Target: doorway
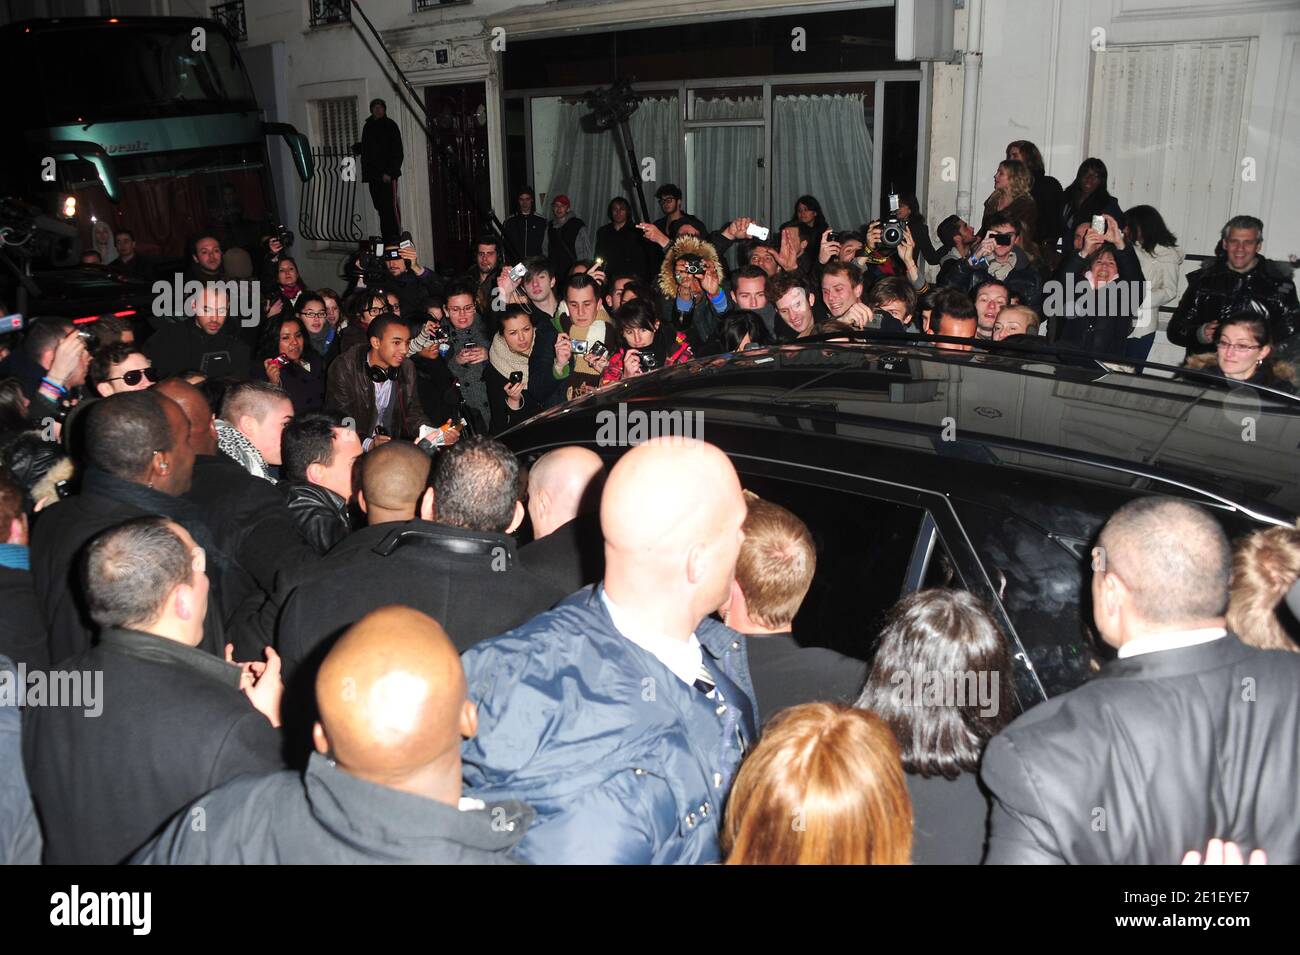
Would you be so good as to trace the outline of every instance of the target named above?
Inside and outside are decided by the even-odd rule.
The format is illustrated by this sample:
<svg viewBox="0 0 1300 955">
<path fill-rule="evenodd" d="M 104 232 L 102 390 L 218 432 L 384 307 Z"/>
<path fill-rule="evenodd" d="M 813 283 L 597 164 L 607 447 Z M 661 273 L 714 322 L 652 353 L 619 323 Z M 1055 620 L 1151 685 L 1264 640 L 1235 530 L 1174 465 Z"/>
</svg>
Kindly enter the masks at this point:
<svg viewBox="0 0 1300 955">
<path fill-rule="evenodd" d="M 433 252 L 437 270 L 444 275 L 466 273 L 473 262 L 474 242 L 487 228 L 478 209 L 490 208 L 489 163 L 489 145 L 485 83 L 473 83 L 427 87 L 424 92 L 431 133 L 428 156 L 431 223 L 434 247 Z"/>
</svg>

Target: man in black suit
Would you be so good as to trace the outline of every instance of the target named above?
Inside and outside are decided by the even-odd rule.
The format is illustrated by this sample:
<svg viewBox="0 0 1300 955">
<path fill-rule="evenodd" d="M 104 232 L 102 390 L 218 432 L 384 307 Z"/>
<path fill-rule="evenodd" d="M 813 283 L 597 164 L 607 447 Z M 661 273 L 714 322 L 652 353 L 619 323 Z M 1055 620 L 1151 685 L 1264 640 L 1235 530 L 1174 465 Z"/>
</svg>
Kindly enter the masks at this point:
<svg viewBox="0 0 1300 955">
<path fill-rule="evenodd" d="M 182 526 L 160 516 L 135 517 L 102 533 L 87 549 L 83 577 L 91 616 L 100 628 L 99 643 L 59 668 L 81 678 L 82 700 L 59 700 L 64 705 L 32 706 L 24 712 L 24 761 L 45 838 L 46 864 L 115 864 L 125 859 L 180 809 L 211 788 L 244 773 L 263 773 L 280 769 L 279 668 L 273 652 L 256 673 L 201 651 L 208 595 L 204 552 Z"/>
<path fill-rule="evenodd" d="M 576 446 L 557 448 L 541 456 L 528 471 L 528 511 L 534 540 L 521 548 L 519 554 L 521 563 L 569 594 L 604 578 L 604 543 L 599 520 L 600 501 L 605 477 L 604 461 L 594 451 Z"/>
<path fill-rule="evenodd" d="M 723 622 L 746 637 L 749 667 L 763 725 L 780 709 L 812 701 L 854 702 L 863 685 L 866 664 L 828 649 L 800 646 L 792 632 L 792 622 L 812 582 L 816 567 L 816 548 L 806 525 L 791 512 L 746 490 L 748 513 L 743 527 L 745 536 L 738 558 L 730 597 L 720 610 Z"/>
<path fill-rule="evenodd" d="M 1300 655 L 1248 648 L 1225 628 L 1231 554 L 1228 541 L 1214 518 L 1200 507 L 1171 497 L 1152 496 L 1127 503 L 1109 519 L 1093 552 L 1092 603 L 1096 629 L 1119 654 L 1090 683 L 1030 709 L 987 745 L 980 776 L 994 797 L 987 863 L 1174 864 L 1215 836 L 1266 851 L 1270 863 L 1300 863 L 1300 817 L 1295 810 L 1294 786 L 1300 767 Z"/>
</svg>

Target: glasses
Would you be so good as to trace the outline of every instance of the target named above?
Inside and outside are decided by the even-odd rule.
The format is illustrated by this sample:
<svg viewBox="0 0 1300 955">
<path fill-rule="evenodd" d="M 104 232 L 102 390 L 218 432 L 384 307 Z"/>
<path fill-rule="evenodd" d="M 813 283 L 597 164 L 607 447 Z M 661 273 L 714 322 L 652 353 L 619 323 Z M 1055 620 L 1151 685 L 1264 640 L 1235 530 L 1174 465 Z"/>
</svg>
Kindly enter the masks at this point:
<svg viewBox="0 0 1300 955">
<path fill-rule="evenodd" d="M 300 314 L 305 317 L 312 317 L 314 318 L 323 317 L 327 316 L 327 312 L 322 310 L 305 310 Z"/>
<path fill-rule="evenodd" d="M 370 307 L 363 309 L 364 313 L 369 314 L 376 314 L 384 310 L 388 307 L 386 303 L 385 305 Z"/>
<path fill-rule="evenodd" d="M 139 369 L 127 371 L 123 375 L 105 379 L 105 383 L 117 380 L 122 380 L 127 385 L 132 387 L 137 385 L 141 382 L 142 378 L 146 378 L 151 383 L 157 383 L 160 379 L 159 373 L 151 367 L 144 369 Z"/>
<path fill-rule="evenodd" d="M 454 314 L 472 314 L 476 310 L 474 305 L 469 305 L 465 306 L 448 306 L 448 312 Z"/>
<path fill-rule="evenodd" d="M 1218 350 L 1226 352 L 1241 352 L 1248 353 L 1259 350 L 1262 346 L 1257 344 L 1253 345 L 1225 342 L 1221 341 L 1215 346 Z"/>
</svg>

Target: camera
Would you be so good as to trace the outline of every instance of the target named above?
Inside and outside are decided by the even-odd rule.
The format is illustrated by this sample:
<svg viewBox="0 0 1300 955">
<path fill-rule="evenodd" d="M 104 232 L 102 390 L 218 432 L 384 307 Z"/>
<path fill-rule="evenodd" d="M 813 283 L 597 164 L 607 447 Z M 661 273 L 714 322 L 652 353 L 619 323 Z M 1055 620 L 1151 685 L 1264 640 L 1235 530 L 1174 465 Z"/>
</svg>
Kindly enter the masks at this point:
<svg viewBox="0 0 1300 955">
<path fill-rule="evenodd" d="M 901 243 L 904 236 L 902 224 L 898 217 L 899 198 L 896 193 L 889 193 L 890 216 L 881 223 L 881 234 L 880 247 L 888 249 L 896 249 Z"/>
<path fill-rule="evenodd" d="M 387 271 L 384 265 L 385 247 L 383 240 L 377 236 L 371 236 L 358 244 L 358 253 L 345 264 L 344 273 L 348 278 L 366 277 L 368 285 L 373 284 L 370 280 L 373 276 L 376 279 Z"/>
<path fill-rule="evenodd" d="M 596 341 L 591 343 L 588 352 L 589 358 L 594 359 L 598 359 L 604 357 L 609 351 L 602 341 Z"/>
<path fill-rule="evenodd" d="M 93 352 L 97 350 L 99 346 L 99 338 L 96 332 L 90 329 L 84 328 L 78 328 L 77 333 L 83 340 L 88 351 Z"/>
<path fill-rule="evenodd" d="M 649 371 L 657 369 L 659 365 L 658 359 L 652 351 L 647 349 L 638 351 L 642 371 Z"/>
<path fill-rule="evenodd" d="M 707 265 L 701 256 L 693 254 L 687 254 L 682 256 L 679 260 L 684 266 L 684 270 L 687 274 L 694 275 L 702 275 L 706 273 Z"/>
<path fill-rule="evenodd" d="M 284 354 L 282 353 L 273 359 L 273 360 L 276 365 L 282 368 L 290 364 L 290 359 Z"/>
<path fill-rule="evenodd" d="M 523 371 L 513 371 L 508 378 L 509 384 L 515 384 L 522 383 L 523 379 Z"/>
<path fill-rule="evenodd" d="M 994 233 L 992 236 L 996 245 L 1000 247 L 1010 246 L 1013 241 L 1013 236 L 1009 233 Z"/>
<path fill-rule="evenodd" d="M 282 246 L 286 249 L 292 245 L 294 241 L 294 234 L 281 223 L 274 223 L 271 227 L 270 236 L 279 240 Z"/>
<path fill-rule="evenodd" d="M 584 355 L 588 353 L 588 347 L 589 343 L 587 341 L 578 339 L 571 339 L 570 342 L 573 355 Z"/>
</svg>

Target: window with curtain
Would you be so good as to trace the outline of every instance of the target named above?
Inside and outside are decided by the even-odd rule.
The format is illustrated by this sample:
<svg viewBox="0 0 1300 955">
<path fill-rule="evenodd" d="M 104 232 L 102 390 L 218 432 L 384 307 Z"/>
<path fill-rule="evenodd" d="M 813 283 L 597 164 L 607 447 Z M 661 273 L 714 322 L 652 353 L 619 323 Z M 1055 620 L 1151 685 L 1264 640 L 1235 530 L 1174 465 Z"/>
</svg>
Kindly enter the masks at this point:
<svg viewBox="0 0 1300 955">
<path fill-rule="evenodd" d="M 855 228 L 877 217 L 872 207 L 873 183 L 873 148 L 870 106 L 865 93 L 779 94 L 773 97 L 773 207 L 774 225 L 791 218 L 796 200 L 805 193 L 816 197 L 832 227 L 837 230 Z"/>
<path fill-rule="evenodd" d="M 760 125 L 695 127 L 686 133 L 687 181 L 684 185 L 688 211 L 704 221 L 710 229 L 718 229 L 736 217 L 745 216 L 761 221 L 766 218 L 764 194 L 765 178 L 761 162 L 764 149 L 764 128 Z M 693 98 L 691 113 L 695 120 L 737 120 L 763 117 L 762 96 L 713 96 L 697 93 Z"/>
<path fill-rule="evenodd" d="M 547 205 L 555 195 L 564 194 L 570 198 L 575 214 L 587 223 L 592 232 L 607 222 L 607 205 L 613 197 L 624 196 L 637 208 L 632 184 L 628 182 L 620 139 L 612 130 L 590 133 L 583 130 L 580 120 L 589 110 L 584 104 L 562 101 L 541 120 L 534 108 L 534 141 L 540 139 L 539 122 L 553 122 L 555 128 L 545 132 L 545 138 L 553 138 L 554 144 L 549 181 L 545 186 L 539 181 L 535 188 L 547 194 Z M 653 159 L 654 177 L 642 183 L 651 216 L 656 219 L 658 214 L 653 195 L 659 186 L 668 182 L 681 183 L 679 164 L 681 125 L 677 96 L 651 94 L 645 98 L 630 119 L 629 124 L 638 161 L 643 167 L 646 159 Z M 549 217 L 548 207 L 538 211 Z"/>
</svg>

